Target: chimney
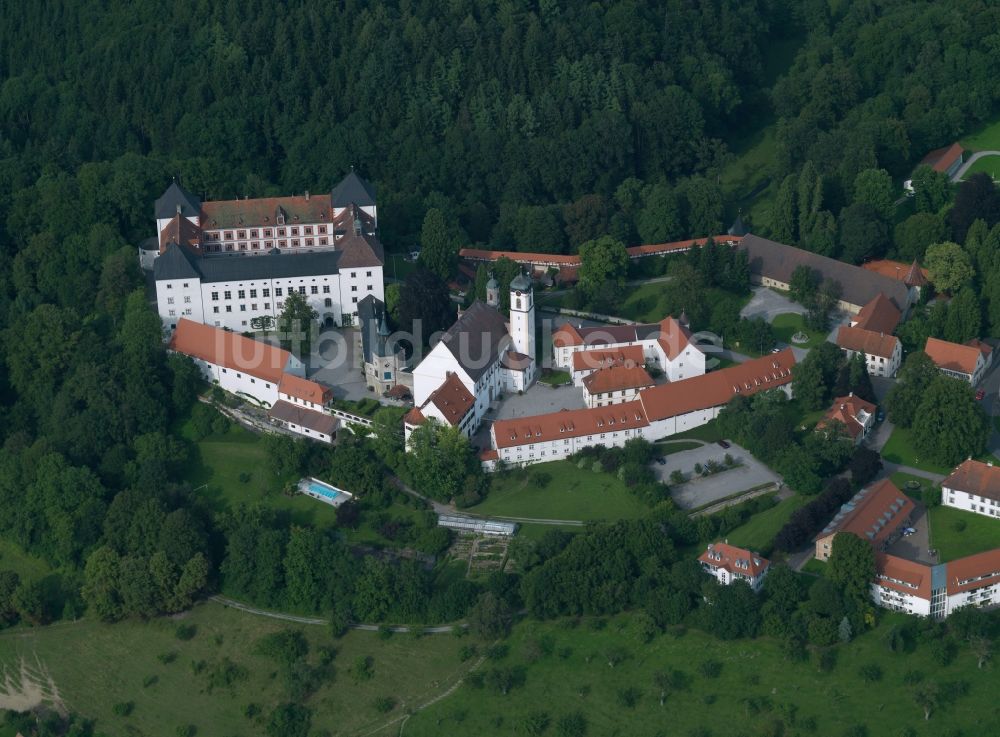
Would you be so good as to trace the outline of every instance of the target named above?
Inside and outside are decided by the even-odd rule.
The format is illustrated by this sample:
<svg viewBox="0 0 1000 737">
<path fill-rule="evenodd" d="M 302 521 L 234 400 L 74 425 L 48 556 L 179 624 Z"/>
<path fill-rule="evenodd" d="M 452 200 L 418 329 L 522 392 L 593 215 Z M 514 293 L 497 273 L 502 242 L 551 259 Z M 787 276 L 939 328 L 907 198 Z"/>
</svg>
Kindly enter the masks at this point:
<svg viewBox="0 0 1000 737">
<path fill-rule="evenodd" d="M 310 194 L 308 190 L 306 190 L 304 194 L 305 200 L 308 201 L 310 200 Z"/>
<path fill-rule="evenodd" d="M 179 202 L 176 206 L 176 213 L 179 217 L 182 213 L 182 207 L 180 203 Z"/>
<path fill-rule="evenodd" d="M 849 397 L 853 397 L 853 391 L 850 391 L 849 393 Z"/>
</svg>

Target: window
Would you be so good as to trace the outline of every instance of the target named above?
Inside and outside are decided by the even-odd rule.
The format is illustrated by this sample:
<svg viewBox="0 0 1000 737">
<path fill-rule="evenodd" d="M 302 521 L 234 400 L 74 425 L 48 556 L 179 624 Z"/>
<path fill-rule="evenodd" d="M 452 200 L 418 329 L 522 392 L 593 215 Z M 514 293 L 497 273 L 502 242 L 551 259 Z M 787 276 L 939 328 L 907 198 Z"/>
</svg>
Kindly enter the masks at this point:
<svg viewBox="0 0 1000 737">
<path fill-rule="evenodd" d="M 265 287 L 262 291 L 262 296 L 266 298 L 270 296 L 270 289 Z"/>
<path fill-rule="evenodd" d="M 329 238 L 323 237 L 321 238 L 320 239 L 320 246 L 324 246 L 328 245 Z"/>
<path fill-rule="evenodd" d="M 232 297 L 231 296 L 231 291 L 227 290 L 224 293 L 224 298 L 229 301 Z"/>
<path fill-rule="evenodd" d="M 271 229 L 265 229 L 264 232 L 264 237 L 267 238 L 271 238 L 273 234 Z"/>
<path fill-rule="evenodd" d="M 305 295 L 306 293 L 306 288 L 305 286 L 301 286 L 298 288 L 299 294 Z"/>
<path fill-rule="evenodd" d="M 259 236 L 259 231 L 255 229 L 250 231 L 250 237 L 253 238 L 258 238 Z"/>
<path fill-rule="evenodd" d="M 392 372 L 390 371 L 386 371 L 383 375 L 384 380 L 391 380 L 392 376 Z"/>
<path fill-rule="evenodd" d="M 318 287 L 314 285 L 315 286 L 311 286 L 310 291 L 310 293 L 314 295 L 319 293 L 318 292 Z"/>
<path fill-rule="evenodd" d="M 170 304 L 174 304 L 174 298 L 172 297 L 168 297 L 167 299 L 167 303 Z"/>
<path fill-rule="evenodd" d="M 167 289 L 172 289 L 173 287 L 173 285 L 171 284 L 167 284 Z"/>
<path fill-rule="evenodd" d="M 189 283 L 184 282 L 182 286 L 184 287 L 182 288 L 187 288 L 189 287 Z"/>
<path fill-rule="evenodd" d="M 238 290 L 238 298 L 241 299 L 245 299 L 246 293 L 245 295 L 245 290 Z"/>
<path fill-rule="evenodd" d="M 350 272 L 350 277 L 352 278 L 356 278 L 357 274 L 357 272 Z"/>
<path fill-rule="evenodd" d="M 366 276 L 371 277 L 372 275 L 372 271 L 367 271 L 366 274 Z"/>
<path fill-rule="evenodd" d="M 230 305 L 226 305 L 226 309 L 225 307 L 227 313 L 231 313 L 232 311 L 232 306 Z"/>
<path fill-rule="evenodd" d="M 245 230 L 239 230 L 237 233 L 237 238 L 243 240 L 241 239 L 246 239 L 247 235 Z"/>
<path fill-rule="evenodd" d="M 322 289 L 323 293 L 325 294 L 329 294 L 330 292 L 330 286 L 328 285 L 324 285 Z"/>
<path fill-rule="evenodd" d="M 219 298 L 219 294 L 216 290 L 211 293 L 211 299 L 216 302 Z"/>
<path fill-rule="evenodd" d="M 332 301 L 329 297 L 324 300 L 324 306 L 327 307 L 331 307 L 332 305 Z"/>
<path fill-rule="evenodd" d="M 299 230 L 296 226 L 291 228 L 291 233 L 289 233 L 293 236 L 295 236 L 299 235 Z"/>
<path fill-rule="evenodd" d="M 356 292 L 357 290 L 357 286 L 351 286 L 351 290 L 352 292 Z"/>
<path fill-rule="evenodd" d="M 251 310 L 253 311 L 257 311 L 257 303 L 252 303 L 251 306 Z"/>
<path fill-rule="evenodd" d="M 278 228 L 277 231 L 277 235 L 280 236 L 285 236 L 286 234 L 285 228 Z"/>
<path fill-rule="evenodd" d="M 310 238 L 306 238 L 308 239 L 305 239 L 305 244 L 308 248 L 309 247 L 314 245 L 314 239 Z"/>
<path fill-rule="evenodd" d="M 352 297 L 352 303 L 356 303 L 358 302 L 358 298 L 356 297 Z"/>
<path fill-rule="evenodd" d="M 176 315 L 176 311 L 172 309 L 168 311 L 168 315 L 172 317 L 173 317 Z"/>
<path fill-rule="evenodd" d="M 279 301 L 278 303 L 277 301 L 276 307 L 278 310 L 282 310 L 283 308 L 283 302 Z"/>
<path fill-rule="evenodd" d="M 232 231 L 228 231 L 226 232 L 225 233 L 225 239 L 228 240 L 232 240 L 234 236 Z"/>
<path fill-rule="evenodd" d="M 246 310 L 246 306 L 245 304 L 241 304 L 240 306 L 240 310 L 241 312 L 245 312 Z"/>
<path fill-rule="evenodd" d="M 252 298 L 256 298 L 257 296 L 257 290 L 255 289 L 251 289 L 250 292 L 250 297 Z"/>
<path fill-rule="evenodd" d="M 279 248 L 283 248 L 287 246 L 287 241 L 283 240 L 279 240 L 278 243 Z"/>
<path fill-rule="evenodd" d="M 303 234 L 306 235 L 311 235 L 313 231 L 312 227 L 310 226 L 305 226 L 303 229 Z"/>
<path fill-rule="evenodd" d="M 294 247 L 299 247 L 300 243 L 301 242 L 297 239 L 292 239 L 291 242 L 291 246 Z"/>
<path fill-rule="evenodd" d="M 220 311 L 218 306 L 214 306 L 213 309 L 213 313 L 214 313 L 218 314 L 219 312 Z"/>
<path fill-rule="evenodd" d="M 279 287 L 275 289 L 275 297 L 279 297 L 283 296 L 283 289 Z"/>
<path fill-rule="evenodd" d="M 368 286 L 367 284 L 366 290 L 370 292 L 373 291 L 373 287 L 370 283 Z"/>
<path fill-rule="evenodd" d="M 270 308 L 270 303 L 264 303 L 264 310 L 269 310 Z"/>
</svg>

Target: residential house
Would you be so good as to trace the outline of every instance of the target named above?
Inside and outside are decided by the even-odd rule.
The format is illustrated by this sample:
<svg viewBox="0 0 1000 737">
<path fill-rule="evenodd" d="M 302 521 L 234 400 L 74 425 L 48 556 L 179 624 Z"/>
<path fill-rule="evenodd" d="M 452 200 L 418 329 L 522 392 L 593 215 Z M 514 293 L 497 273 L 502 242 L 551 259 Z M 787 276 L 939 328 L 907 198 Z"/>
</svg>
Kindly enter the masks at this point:
<svg viewBox="0 0 1000 737">
<path fill-rule="evenodd" d="M 918 165 L 926 165 L 931 167 L 934 171 L 945 174 L 950 178 L 956 173 L 963 163 L 964 154 L 964 150 L 960 144 L 956 142 L 948 146 L 933 150 L 924 156 Z"/>
<path fill-rule="evenodd" d="M 834 538 L 839 534 L 850 533 L 871 543 L 877 553 L 883 551 L 900 537 L 903 529 L 908 525 L 915 506 L 889 479 L 883 479 L 861 490 L 850 500 L 844 504 L 827 526 L 815 538 L 815 557 L 822 561 L 828 560 L 832 552 Z"/>
<path fill-rule="evenodd" d="M 642 366 L 616 366 L 597 370 L 586 376 L 582 381 L 585 404 L 590 408 L 606 406 L 631 401 L 637 398 L 639 391 L 654 386 L 654 381 Z"/>
<path fill-rule="evenodd" d="M 852 359 L 857 352 L 865 355 L 868 373 L 873 376 L 894 377 L 900 368 L 902 357 L 902 344 L 896 336 L 842 324 L 838 329 L 836 343 Z"/>
<path fill-rule="evenodd" d="M 631 345 L 618 348 L 582 350 L 572 353 L 572 362 L 571 375 L 574 385 L 582 387 L 584 378 L 597 370 L 618 367 L 642 367 L 645 363 L 645 357 L 642 345 Z"/>
<path fill-rule="evenodd" d="M 1000 517 L 1000 469 L 992 464 L 970 459 L 960 464 L 942 483 L 941 500 L 942 505 L 995 518 Z M 998 526 L 998 541 L 1000 541 L 1000 526 Z"/>
<path fill-rule="evenodd" d="M 924 351 L 941 371 L 947 375 L 968 382 L 973 387 L 977 385 L 992 361 L 992 349 L 978 341 L 963 345 L 931 337 L 927 339 Z"/>
<path fill-rule="evenodd" d="M 721 585 L 729 585 L 738 581 L 743 581 L 755 592 L 759 591 L 769 568 L 770 562 L 758 554 L 748 550 L 731 545 L 727 541 L 708 544 L 706 551 L 699 556 L 698 560 L 704 571 L 713 576 Z"/>
<path fill-rule="evenodd" d="M 861 443 L 874 426 L 876 406 L 872 403 L 854 396 L 852 391 L 849 395 L 836 398 L 831 407 L 817 424 L 816 428 L 818 431 L 835 423 L 839 423 L 856 445 Z"/>
</svg>

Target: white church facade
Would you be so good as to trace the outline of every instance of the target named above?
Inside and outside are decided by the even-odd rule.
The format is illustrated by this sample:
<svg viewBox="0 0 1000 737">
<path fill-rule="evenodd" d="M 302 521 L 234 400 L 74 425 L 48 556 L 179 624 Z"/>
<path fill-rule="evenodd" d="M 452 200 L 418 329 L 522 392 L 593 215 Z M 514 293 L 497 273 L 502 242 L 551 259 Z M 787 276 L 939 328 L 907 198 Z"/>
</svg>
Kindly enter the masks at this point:
<svg viewBox="0 0 1000 737">
<path fill-rule="evenodd" d="M 459 428 L 469 437 L 475 433 L 490 405 L 505 394 L 523 391 L 534 382 L 537 372 L 535 360 L 535 312 L 534 297 L 530 279 L 522 274 L 510 283 L 510 315 L 508 323 L 499 311 L 499 286 L 492 277 L 487 286 L 487 303 L 475 302 L 466 310 L 413 370 L 414 407 L 404 419 L 407 437 L 422 422 L 432 417 Z"/>
</svg>

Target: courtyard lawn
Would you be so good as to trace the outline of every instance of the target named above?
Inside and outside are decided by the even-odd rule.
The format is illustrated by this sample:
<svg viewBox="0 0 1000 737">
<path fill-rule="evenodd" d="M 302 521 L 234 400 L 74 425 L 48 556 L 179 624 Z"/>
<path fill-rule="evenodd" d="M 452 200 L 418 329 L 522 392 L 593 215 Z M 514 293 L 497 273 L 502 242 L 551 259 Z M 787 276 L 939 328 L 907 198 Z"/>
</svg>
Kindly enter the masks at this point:
<svg viewBox="0 0 1000 737">
<path fill-rule="evenodd" d="M 1000 156 L 985 156 L 972 164 L 967 171 L 963 178 L 966 179 L 976 173 L 985 173 L 995 180 L 1000 180 Z"/>
<path fill-rule="evenodd" d="M 556 386 L 570 384 L 572 380 L 570 373 L 566 371 L 551 369 L 553 370 L 544 370 L 538 381 L 551 386 Z"/>
<path fill-rule="evenodd" d="M 803 315 L 795 313 L 784 313 L 776 316 L 771 323 L 776 340 L 780 343 L 801 348 L 813 348 L 825 342 L 827 337 L 827 332 L 813 330 L 806 327 Z M 802 344 L 794 343 L 791 336 L 800 331 L 805 333 L 808 337 L 808 341 Z"/>
<path fill-rule="evenodd" d="M 726 537 L 732 544 L 760 552 L 770 549 L 775 536 L 790 518 L 795 511 L 808 503 L 809 499 L 805 496 L 795 495 L 779 502 L 774 507 L 753 516 L 744 524 L 731 531 Z"/>
<path fill-rule="evenodd" d="M 717 422 L 713 420 L 701 426 L 664 438 L 672 440 L 677 439 L 691 439 L 700 440 L 711 443 L 717 442 L 718 440 L 723 439 L 717 427 Z"/>
<path fill-rule="evenodd" d="M 649 513 L 649 508 L 633 495 L 614 474 L 581 469 L 567 460 L 530 465 L 526 470 L 514 471 L 494 476 L 486 500 L 468 511 L 479 515 L 561 520 L 611 520 L 641 517 Z M 552 477 L 546 486 L 540 487 L 534 478 L 542 472 Z"/>
<path fill-rule="evenodd" d="M 23 661 L 31 673 L 50 676 L 65 705 L 82 716 L 98 720 L 96 733 L 174 737 L 182 725 L 194 724 L 198 737 L 264 733 L 268 716 L 277 703 L 298 700 L 287 695 L 278 664 L 256 653 L 256 643 L 262 636 L 284 629 L 301 630 L 311 644 L 310 662 L 315 664 L 320 646 L 334 647 L 333 673 L 321 683 L 316 693 L 302 702 L 312 711 L 312 729 L 315 733 L 362 734 L 389 721 L 448 688 L 475 661 L 459 662 L 458 651 L 464 642 L 448 634 L 422 637 L 398 634 L 386 641 L 369 632 L 352 632 L 333 642 L 325 627 L 295 625 L 206 603 L 179 618 L 159 618 L 147 622 L 127 621 L 111 625 L 88 620 L 36 628 L 14 628 L 0 632 L 0 664 L 15 684 Z M 361 657 L 372 657 L 373 677 L 361 683 L 350 676 L 351 666 Z M 381 714 L 373 707 L 376 698 L 392 696 L 397 703 L 388 714 Z M 227 660 L 243 671 L 227 686 L 220 675 Z M 197 631 L 191 640 L 179 641 L 174 634 L 180 623 L 193 625 Z M 113 706 L 129 702 L 134 705 L 130 716 L 116 716 Z M 261 717 L 249 720 L 244 714 L 248 704 L 260 705 Z"/>
<path fill-rule="evenodd" d="M 929 509 L 930 537 L 931 547 L 938 549 L 941 561 L 948 561 L 1000 547 L 1000 519 L 989 517 L 944 506 L 937 506 Z"/>
<path fill-rule="evenodd" d="M 964 641 L 955 660 L 945 667 L 936 663 L 931 646 L 918 645 L 914 651 L 894 655 L 884 644 L 888 628 L 913 621 L 908 617 L 879 612 L 880 625 L 836 649 L 836 661 L 830 672 L 820 672 L 814 655 L 802 663 L 787 660 L 778 641 L 768 639 L 724 641 L 694 629 L 656 637 L 645 643 L 634 634 L 630 614 L 612 618 L 601 628 L 591 626 L 591 621 L 543 623 L 525 621 L 518 625 L 509 641 L 509 654 L 497 663 L 487 661 L 480 669 L 486 673 L 498 667 L 523 668 L 524 681 L 504 695 L 487 682 L 479 688 L 467 682 L 452 695 L 415 714 L 406 724 L 406 737 L 437 737 L 444 735 L 508 736 L 514 734 L 576 735 L 675 735 L 679 737 L 734 735 L 812 734 L 835 737 L 846 735 L 886 736 L 911 733 L 926 737 L 952 730 L 981 735 L 983 723 L 996 721 L 995 677 L 980 677 Z M 968 693 L 934 711 L 928 723 L 913 697 L 907 674 L 914 671 L 940 684 L 958 680 L 967 683 Z M 683 688 L 670 690 L 662 707 L 656 672 L 680 670 Z M 568 714 L 580 712 L 587 728 L 571 730 L 559 724 Z M 882 676 L 876 685 L 865 681 L 858 672 L 867 665 L 878 665 Z M 533 714 L 535 723 L 549 724 L 545 731 L 532 731 L 526 721 Z M 719 664 L 717 673 L 701 669 L 709 660 Z M 607 654 L 614 651 L 621 660 L 609 668 Z"/>
<path fill-rule="evenodd" d="M 921 469 L 928 472 L 946 475 L 950 473 L 952 469 L 947 467 L 937 465 L 927 460 L 919 458 L 919 454 L 913 446 L 911 429 L 896 427 L 882 450 L 882 457 L 890 462 Z"/>
<path fill-rule="evenodd" d="M 891 473 L 890 479 L 896 486 L 908 496 L 917 501 L 923 501 L 924 493 L 937 485 L 928 479 L 902 472 Z"/>
</svg>

